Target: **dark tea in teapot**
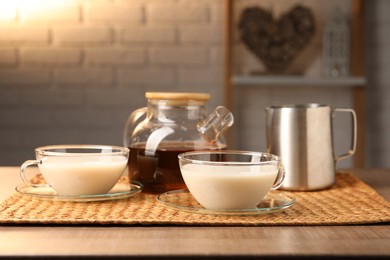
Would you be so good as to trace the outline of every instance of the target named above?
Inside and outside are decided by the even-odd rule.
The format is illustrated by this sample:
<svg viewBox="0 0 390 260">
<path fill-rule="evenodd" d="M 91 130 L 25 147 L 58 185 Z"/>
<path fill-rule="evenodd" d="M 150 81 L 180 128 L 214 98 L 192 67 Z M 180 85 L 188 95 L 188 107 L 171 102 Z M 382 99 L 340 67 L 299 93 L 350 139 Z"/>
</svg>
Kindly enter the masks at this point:
<svg viewBox="0 0 390 260">
<path fill-rule="evenodd" d="M 178 161 L 178 155 L 185 152 L 199 150 L 192 146 L 171 142 L 166 143 L 162 143 L 156 151 L 154 155 L 147 154 L 145 147 L 145 144 L 134 145 L 130 146 L 130 155 L 128 164 L 129 178 L 132 180 L 136 180 L 142 183 L 144 187 L 143 191 L 147 193 L 162 193 L 170 190 L 183 189 L 187 189 L 181 174 Z M 219 147 L 213 147 L 213 150 L 221 150 L 227 147 L 222 145 Z M 210 146 L 208 149 L 201 149 L 204 150 L 210 150 Z"/>
</svg>

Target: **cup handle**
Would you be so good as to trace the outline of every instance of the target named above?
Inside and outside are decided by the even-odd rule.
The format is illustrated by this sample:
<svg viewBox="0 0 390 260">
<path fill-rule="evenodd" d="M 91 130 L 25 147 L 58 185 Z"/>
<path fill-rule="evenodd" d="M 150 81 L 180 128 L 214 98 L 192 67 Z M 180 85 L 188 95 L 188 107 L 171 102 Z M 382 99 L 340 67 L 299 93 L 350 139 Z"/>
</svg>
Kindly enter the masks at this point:
<svg viewBox="0 0 390 260">
<path fill-rule="evenodd" d="M 335 158 L 336 163 L 340 160 L 351 156 L 355 153 L 357 144 L 357 117 L 355 111 L 352 109 L 345 109 L 338 108 L 334 109 L 334 112 L 340 112 L 351 113 L 352 117 L 352 133 L 351 148 L 345 153 L 340 155 Z"/>
<path fill-rule="evenodd" d="M 36 187 L 50 187 L 50 185 L 48 184 L 34 184 L 29 181 L 27 177 L 25 172 L 28 166 L 38 165 L 42 163 L 41 162 L 40 160 L 27 160 L 21 165 L 20 172 L 20 176 L 24 183 L 29 186 Z"/>
<path fill-rule="evenodd" d="M 285 177 L 285 170 L 282 164 L 279 165 L 279 170 L 277 176 L 277 177 L 271 189 L 271 190 L 275 190 L 281 187 L 284 181 Z"/>
</svg>

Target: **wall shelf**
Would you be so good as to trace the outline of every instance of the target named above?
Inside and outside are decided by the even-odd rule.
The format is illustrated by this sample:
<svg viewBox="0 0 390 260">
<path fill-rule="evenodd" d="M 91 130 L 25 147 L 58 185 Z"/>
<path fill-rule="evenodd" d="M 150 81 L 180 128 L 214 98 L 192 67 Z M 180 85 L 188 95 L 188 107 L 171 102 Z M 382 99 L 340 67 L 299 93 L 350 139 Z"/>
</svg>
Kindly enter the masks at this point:
<svg viewBox="0 0 390 260">
<path fill-rule="evenodd" d="M 310 76 L 279 76 L 257 75 L 237 75 L 233 69 L 234 59 L 232 42 L 234 42 L 233 31 L 234 26 L 233 22 L 234 4 L 234 0 L 224 0 L 224 14 L 225 16 L 224 31 L 224 103 L 228 108 L 233 109 L 234 101 L 235 97 L 234 92 L 234 87 L 249 86 L 263 87 L 276 86 L 288 86 L 327 87 L 332 88 L 337 87 L 341 87 L 350 89 L 353 101 L 353 108 L 360 119 L 357 126 L 358 130 L 357 138 L 359 144 L 353 159 L 355 168 L 365 167 L 365 133 L 366 111 L 366 90 L 367 82 L 365 70 L 365 30 L 365 12 L 364 8 L 365 4 L 365 0 L 351 0 L 351 39 L 350 62 L 350 72 L 352 76 L 340 78 L 330 78 Z M 228 132 L 228 139 L 232 140 L 233 132 Z"/>
<path fill-rule="evenodd" d="M 282 85 L 285 86 L 311 86 L 316 87 L 323 86 L 346 87 L 350 87 L 365 86 L 367 82 L 364 77 L 343 77 L 335 78 L 303 76 L 282 76 L 244 75 L 236 75 L 232 77 L 232 84 L 237 86 L 254 85 L 261 87 Z"/>
</svg>

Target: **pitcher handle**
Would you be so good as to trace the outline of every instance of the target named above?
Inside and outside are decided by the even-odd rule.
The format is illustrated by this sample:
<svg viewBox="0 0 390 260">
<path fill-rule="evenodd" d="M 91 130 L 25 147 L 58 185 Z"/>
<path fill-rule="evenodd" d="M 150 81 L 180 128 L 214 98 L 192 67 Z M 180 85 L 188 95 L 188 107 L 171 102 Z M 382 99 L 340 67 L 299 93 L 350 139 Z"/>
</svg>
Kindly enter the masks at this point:
<svg viewBox="0 0 390 260">
<path fill-rule="evenodd" d="M 130 114 L 126 122 L 124 127 L 123 138 L 123 145 L 126 147 L 128 147 L 130 143 L 131 137 L 131 136 L 136 125 L 138 125 L 139 122 L 142 116 L 143 117 L 147 112 L 147 107 L 143 107 L 138 109 L 137 109 Z"/>
<path fill-rule="evenodd" d="M 334 112 L 342 112 L 351 113 L 352 117 L 352 134 L 353 132 L 351 143 L 351 147 L 348 151 L 347 153 L 342 154 L 335 158 L 336 163 L 340 160 L 351 156 L 355 153 L 357 144 L 357 117 L 355 111 L 352 109 L 348 109 L 336 108 L 335 107 Z"/>
</svg>

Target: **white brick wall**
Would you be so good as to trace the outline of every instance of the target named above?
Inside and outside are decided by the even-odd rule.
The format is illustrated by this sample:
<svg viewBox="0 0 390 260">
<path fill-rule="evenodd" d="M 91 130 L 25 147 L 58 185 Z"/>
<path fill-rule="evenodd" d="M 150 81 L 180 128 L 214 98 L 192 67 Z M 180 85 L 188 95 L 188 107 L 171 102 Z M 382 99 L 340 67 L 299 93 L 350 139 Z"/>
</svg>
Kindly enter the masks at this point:
<svg viewBox="0 0 390 260">
<path fill-rule="evenodd" d="M 50 78 L 51 78 L 49 69 L 24 68 L 8 68 L 0 70 L 0 82 L 3 87 L 9 84 L 12 85 L 20 85 L 18 84 L 31 85 L 38 84 L 42 86 L 48 85 L 50 82 Z"/>
<path fill-rule="evenodd" d="M 24 160 L 33 158 L 33 148 L 40 145 L 64 143 L 97 143 L 122 145 L 123 126 L 128 115 L 132 111 L 146 104 L 144 96 L 145 91 L 203 91 L 212 93 L 213 98 L 209 105 L 211 109 L 222 102 L 221 42 L 222 44 L 221 2 L 210 0 L 191 1 L 185 0 L 89 0 L 49 1 L 34 0 L 34 4 L 29 3 L 19 7 L 12 1 L 0 11 L 0 165 L 20 165 Z"/>
<path fill-rule="evenodd" d="M 209 16 L 210 10 L 208 5 L 206 5 L 201 1 L 197 1 L 196 3 L 185 5 L 169 4 L 165 4 L 161 2 L 156 1 L 146 7 L 146 14 L 149 19 L 150 16 L 151 22 L 155 23 L 162 22 L 168 22 L 179 23 L 183 22 L 202 23 L 207 23 Z"/>
<path fill-rule="evenodd" d="M 140 23 L 144 18 L 144 14 L 142 9 L 143 7 L 142 5 L 122 4 L 112 5 L 114 4 L 95 4 L 91 3 L 88 7 L 87 5 L 84 10 L 85 12 L 86 19 L 92 21 L 116 21 L 131 22 L 135 22 Z"/>
<path fill-rule="evenodd" d="M 45 26 L 33 26 L 13 25 L 9 25 L 5 24 L 5 26 L 0 26 L 0 44 L 4 45 L 5 44 L 47 44 L 49 41 L 49 29 Z"/>
<path fill-rule="evenodd" d="M 202 91 L 211 93 L 212 99 L 208 106 L 210 110 L 223 102 L 222 83 L 223 75 L 223 0 L 81 0 L 55 1 L 50 4 L 46 1 L 34 0 L 34 4 L 19 8 L 11 0 L 5 9 L 0 10 L 0 165 L 20 165 L 24 160 L 33 158 L 33 148 L 40 145 L 64 143 L 97 143 L 122 145 L 122 126 L 130 112 L 146 104 L 144 91 Z M 239 149 L 265 150 L 265 134 L 263 112 L 265 106 L 282 103 L 309 102 L 328 103 L 336 107 L 351 107 L 350 95 L 347 90 L 298 88 L 265 88 L 247 87 L 235 89 L 236 107 L 235 111 L 236 121 L 234 128 L 237 133 L 236 144 Z M 388 112 L 390 108 L 386 99 L 390 94 L 386 85 L 390 80 L 385 70 L 388 66 L 389 20 L 386 16 L 390 1 L 376 0 L 370 2 L 370 21 L 375 27 L 370 38 L 375 50 L 370 61 L 374 68 L 370 73 L 370 97 L 372 101 L 369 108 L 370 118 L 369 130 L 370 135 L 369 160 L 373 166 L 389 166 L 390 144 L 386 135 L 389 128 Z M 342 151 L 347 141 L 344 132 L 338 130 L 334 137 L 340 139 L 338 149 Z M 242 59 L 235 65 L 240 66 L 245 58 L 258 65 L 257 60 L 243 52 L 236 52 Z M 313 64 L 308 73 L 318 73 L 318 66 Z M 324 10 L 327 5 L 321 0 Z M 314 1 L 305 2 L 313 6 Z M 319 22 L 325 18 L 319 15 Z M 341 121 L 341 129 L 346 128 Z M 319 46 L 317 40 L 313 47 Z M 255 3 L 247 0 L 246 4 Z"/>
<path fill-rule="evenodd" d="M 38 48 L 26 48 L 21 51 L 22 63 L 31 66 L 78 66 L 81 62 L 81 57 L 82 52 L 78 49 L 51 49 L 43 47 Z"/>
<path fill-rule="evenodd" d="M 48 1 L 41 1 L 37 0 L 34 4 L 30 3 L 29 5 L 21 6 L 19 8 L 19 12 L 20 20 L 24 22 L 38 21 L 45 22 L 50 22 L 54 21 L 59 22 L 59 21 L 64 22 L 80 21 L 80 8 L 76 5 L 62 5 L 51 3 Z"/>
<path fill-rule="evenodd" d="M 61 107 L 67 107 L 71 108 L 77 106 L 82 107 L 84 102 L 83 93 L 81 90 L 73 89 L 66 90 L 62 89 L 58 90 L 46 89 L 38 89 L 34 90 L 26 90 L 23 92 L 25 100 L 24 104 L 26 105 L 43 107 L 49 110 L 52 108 Z"/>
<path fill-rule="evenodd" d="M 8 48 L 3 48 L 5 49 L 0 49 L 0 66 L 4 67 L 7 66 L 14 66 L 16 65 L 18 60 L 17 51 L 16 49 L 12 48 L 6 49 Z"/>
<path fill-rule="evenodd" d="M 83 85 L 88 85 L 92 87 L 107 86 L 112 87 L 114 80 L 114 74 L 112 68 L 72 68 L 68 69 L 59 69 L 55 70 L 53 82 L 60 84 L 64 84 L 72 86 Z"/>
<path fill-rule="evenodd" d="M 182 65 L 186 66 L 191 65 L 207 65 L 209 58 L 209 53 L 207 48 L 192 47 L 154 47 L 149 50 L 149 55 L 151 63 L 159 65 Z"/>
<path fill-rule="evenodd" d="M 149 66 L 147 67 L 122 69 L 118 70 L 117 79 L 120 84 L 128 84 L 132 85 L 137 84 L 142 86 L 149 85 L 157 86 L 162 85 L 174 85 L 175 74 L 173 68 L 163 67 L 155 67 Z"/>
<path fill-rule="evenodd" d="M 122 30 L 122 42 L 126 44 L 126 43 L 133 44 L 145 44 L 161 46 L 161 44 L 171 44 L 175 43 L 176 39 L 176 30 L 168 27 L 155 26 L 151 27 L 143 26 L 139 28 L 127 28 Z"/>
<path fill-rule="evenodd" d="M 142 48 L 137 47 L 121 48 L 112 48 L 104 47 L 97 49 L 90 49 L 86 50 L 86 54 L 85 55 L 88 60 L 86 61 L 92 66 L 111 66 L 113 67 L 127 65 L 145 65 L 147 56 L 146 55 L 146 50 Z"/>
<path fill-rule="evenodd" d="M 81 26 L 77 27 L 74 26 L 70 27 L 65 27 L 57 28 L 53 29 L 53 42 L 60 44 L 68 45 L 73 46 L 84 46 L 105 45 L 113 43 L 114 39 L 114 34 L 113 29 L 108 28 L 104 26 Z"/>
</svg>

